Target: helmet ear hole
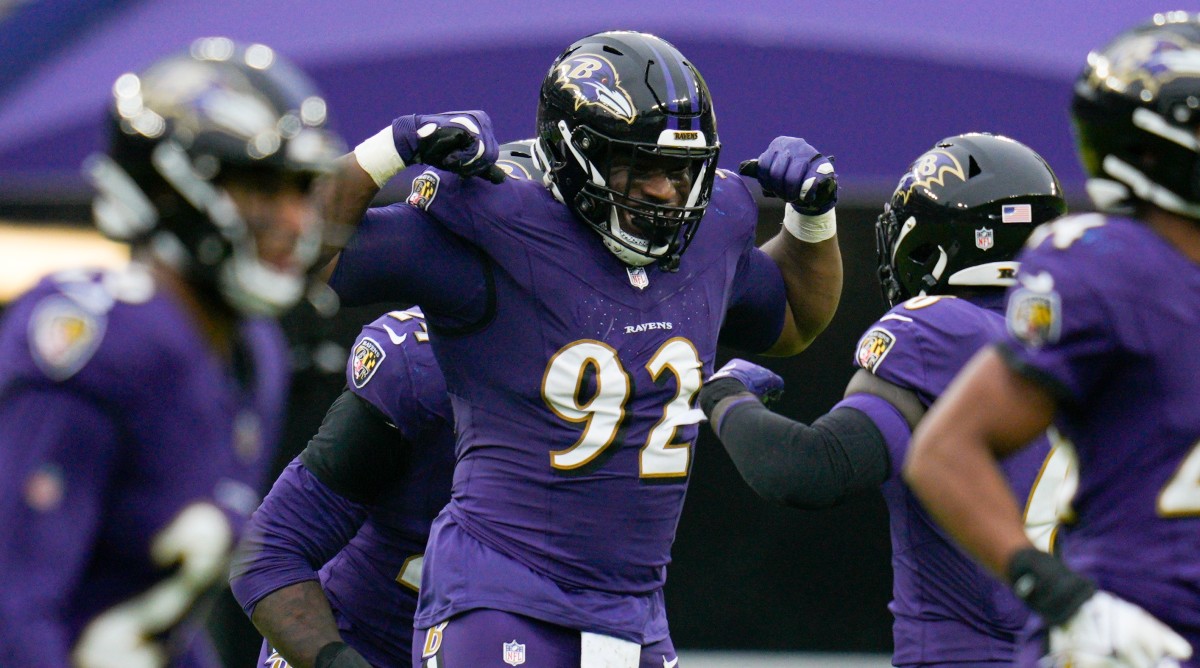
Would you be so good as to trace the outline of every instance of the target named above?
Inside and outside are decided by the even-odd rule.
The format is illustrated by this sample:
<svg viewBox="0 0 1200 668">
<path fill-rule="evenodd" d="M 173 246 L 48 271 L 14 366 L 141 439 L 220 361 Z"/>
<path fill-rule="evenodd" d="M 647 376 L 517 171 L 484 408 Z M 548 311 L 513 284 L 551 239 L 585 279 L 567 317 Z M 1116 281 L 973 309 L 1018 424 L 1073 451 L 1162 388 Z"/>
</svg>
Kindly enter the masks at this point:
<svg viewBox="0 0 1200 668">
<path fill-rule="evenodd" d="M 982 171 L 974 155 L 969 156 L 969 165 L 967 177 L 969 179 L 979 175 Z"/>
<path fill-rule="evenodd" d="M 918 264 L 923 266 L 933 259 L 937 251 L 936 245 L 930 243 L 926 243 L 918 246 L 908 253 L 909 259 Z"/>
</svg>

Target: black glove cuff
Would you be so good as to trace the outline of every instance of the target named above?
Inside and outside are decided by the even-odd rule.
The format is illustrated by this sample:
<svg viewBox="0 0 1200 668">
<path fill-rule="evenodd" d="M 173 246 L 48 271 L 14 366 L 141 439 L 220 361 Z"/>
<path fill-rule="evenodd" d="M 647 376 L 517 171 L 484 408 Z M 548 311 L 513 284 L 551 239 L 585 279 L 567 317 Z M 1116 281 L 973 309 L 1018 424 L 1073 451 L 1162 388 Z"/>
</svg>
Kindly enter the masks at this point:
<svg viewBox="0 0 1200 668">
<path fill-rule="evenodd" d="M 735 394 L 749 391 L 743 383 L 731 377 L 726 377 L 703 385 L 699 397 L 699 404 L 706 417 L 710 418 L 715 407 L 722 399 Z"/>
<path fill-rule="evenodd" d="M 319 651 L 314 664 L 315 668 L 373 668 L 353 647 L 344 642 L 336 641 L 327 644 Z"/>
<path fill-rule="evenodd" d="M 1090 580 L 1072 571 L 1056 557 L 1031 547 L 1017 552 L 1010 561 L 1007 572 L 1009 582 L 1016 595 L 1024 601 L 1030 609 L 1037 613 L 1051 626 L 1064 623 L 1095 593 L 1096 587 Z"/>
</svg>

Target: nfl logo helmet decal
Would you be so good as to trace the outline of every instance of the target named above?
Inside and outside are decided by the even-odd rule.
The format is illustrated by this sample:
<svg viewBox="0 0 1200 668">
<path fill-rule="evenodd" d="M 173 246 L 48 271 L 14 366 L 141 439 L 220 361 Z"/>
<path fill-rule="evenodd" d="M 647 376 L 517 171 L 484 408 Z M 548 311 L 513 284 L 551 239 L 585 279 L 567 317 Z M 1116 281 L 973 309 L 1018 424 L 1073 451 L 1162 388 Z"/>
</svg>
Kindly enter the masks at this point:
<svg viewBox="0 0 1200 668">
<path fill-rule="evenodd" d="M 513 666 L 517 666 L 525 663 L 526 659 L 525 652 L 525 645 L 517 643 L 515 639 L 511 642 L 503 642 L 503 659 L 505 663 Z"/>
<path fill-rule="evenodd" d="M 364 337 L 355 347 L 352 352 L 352 379 L 356 388 L 362 389 L 373 376 L 386 356 L 385 352 L 379 344 L 369 337 Z"/>
<path fill-rule="evenodd" d="M 975 244 L 978 249 L 986 251 L 990 249 L 994 246 L 994 230 L 984 227 L 986 228 L 975 229 Z"/>
<path fill-rule="evenodd" d="M 602 108 L 617 118 L 632 124 L 637 114 L 629 94 L 622 88 L 613 64 L 602 56 L 594 55 L 580 55 L 568 59 L 558 66 L 558 84 L 565 90 L 571 91 L 574 95 L 576 110 L 585 105 L 590 105 Z"/>
</svg>

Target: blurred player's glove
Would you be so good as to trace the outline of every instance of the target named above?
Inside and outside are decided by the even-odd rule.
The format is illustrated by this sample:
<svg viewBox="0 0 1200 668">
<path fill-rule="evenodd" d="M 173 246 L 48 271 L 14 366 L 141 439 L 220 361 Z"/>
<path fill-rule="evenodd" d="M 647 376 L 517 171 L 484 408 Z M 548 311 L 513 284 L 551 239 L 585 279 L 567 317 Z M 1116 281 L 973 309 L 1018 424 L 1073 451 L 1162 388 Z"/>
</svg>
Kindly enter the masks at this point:
<svg viewBox="0 0 1200 668">
<path fill-rule="evenodd" d="M 837 176 L 832 163 L 832 156 L 826 158 L 802 138 L 782 136 L 773 140 L 764 153 L 755 161 L 745 161 L 739 168 L 739 173 L 756 178 L 761 185 L 765 194 L 779 197 L 792 205 L 800 215 L 814 216 L 831 211 L 837 202 Z"/>
<path fill-rule="evenodd" d="M 728 412 L 728 406 L 718 415 L 714 417 L 715 407 L 721 400 L 732 395 L 749 392 L 765 404 L 769 404 L 779 398 L 783 392 L 784 384 L 783 378 L 770 370 L 742 359 L 733 359 L 716 372 L 704 383 L 699 396 L 700 407 L 710 420 L 714 432 L 720 435 L 720 421 L 724 414 Z"/>
<path fill-rule="evenodd" d="M 1096 668 L 1118 666 L 1132 668 L 1159 668 L 1178 667 L 1178 660 L 1190 659 L 1193 649 L 1185 639 L 1140 607 L 1103 591 L 1098 591 L 1065 623 L 1049 630 L 1049 658 L 1058 666 L 1071 666 L 1075 668 Z"/>
<path fill-rule="evenodd" d="M 188 506 L 157 534 L 150 545 L 150 558 L 161 568 L 174 568 L 173 572 L 144 591 L 95 616 L 83 630 L 72 653 L 73 665 L 77 668 L 159 668 L 167 664 L 168 656 L 158 641 L 188 613 L 197 599 L 226 576 L 228 555 L 233 545 L 233 531 L 224 513 L 214 505 L 201 502 Z"/>
<path fill-rule="evenodd" d="M 315 668 L 372 668 L 365 658 L 352 647 L 344 642 L 331 642 L 323 647 L 319 652 L 314 663 Z"/>
<path fill-rule="evenodd" d="M 1090 581 L 1071 570 L 1057 558 L 1030 547 L 1015 554 L 1008 568 L 1009 579 L 1015 593 L 1050 626 L 1047 663 L 1052 666 L 1071 666 L 1077 668 L 1121 667 L 1126 668 L 1166 668 L 1179 665 L 1176 660 L 1189 658 L 1193 650 L 1188 642 L 1140 607 L 1103 591 L 1097 591 Z"/>
<path fill-rule="evenodd" d="M 495 165 L 499 144 L 494 137 L 489 116 L 483 111 L 473 110 L 424 115 L 407 115 L 396 118 L 391 126 L 356 146 L 354 153 L 360 165 L 380 187 L 393 176 L 407 166 L 420 163 L 466 176 L 480 176 L 498 184 L 505 180 L 504 171 Z"/>
</svg>

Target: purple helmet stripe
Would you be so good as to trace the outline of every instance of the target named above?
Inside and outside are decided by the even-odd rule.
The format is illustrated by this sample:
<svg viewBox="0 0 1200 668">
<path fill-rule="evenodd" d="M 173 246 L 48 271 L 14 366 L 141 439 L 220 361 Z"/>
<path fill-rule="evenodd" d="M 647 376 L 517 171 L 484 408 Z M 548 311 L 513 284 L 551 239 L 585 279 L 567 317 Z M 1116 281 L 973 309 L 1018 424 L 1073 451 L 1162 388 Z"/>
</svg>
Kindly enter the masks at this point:
<svg viewBox="0 0 1200 668">
<path fill-rule="evenodd" d="M 647 44 L 655 56 L 655 60 L 661 69 L 667 88 L 667 110 L 673 115 L 669 117 L 668 126 L 675 125 L 670 129 L 685 130 L 692 130 L 692 120 L 690 116 L 692 110 L 690 102 L 698 93 L 690 71 L 683 64 L 681 59 L 673 53 L 670 54 L 676 68 L 685 74 L 683 78 L 686 83 L 686 98 L 684 98 L 688 103 L 686 110 L 680 109 L 680 99 L 676 90 L 676 77 L 671 70 L 670 63 L 659 51 L 651 41 L 647 41 Z M 681 114 L 689 115 L 681 118 Z"/>
</svg>

